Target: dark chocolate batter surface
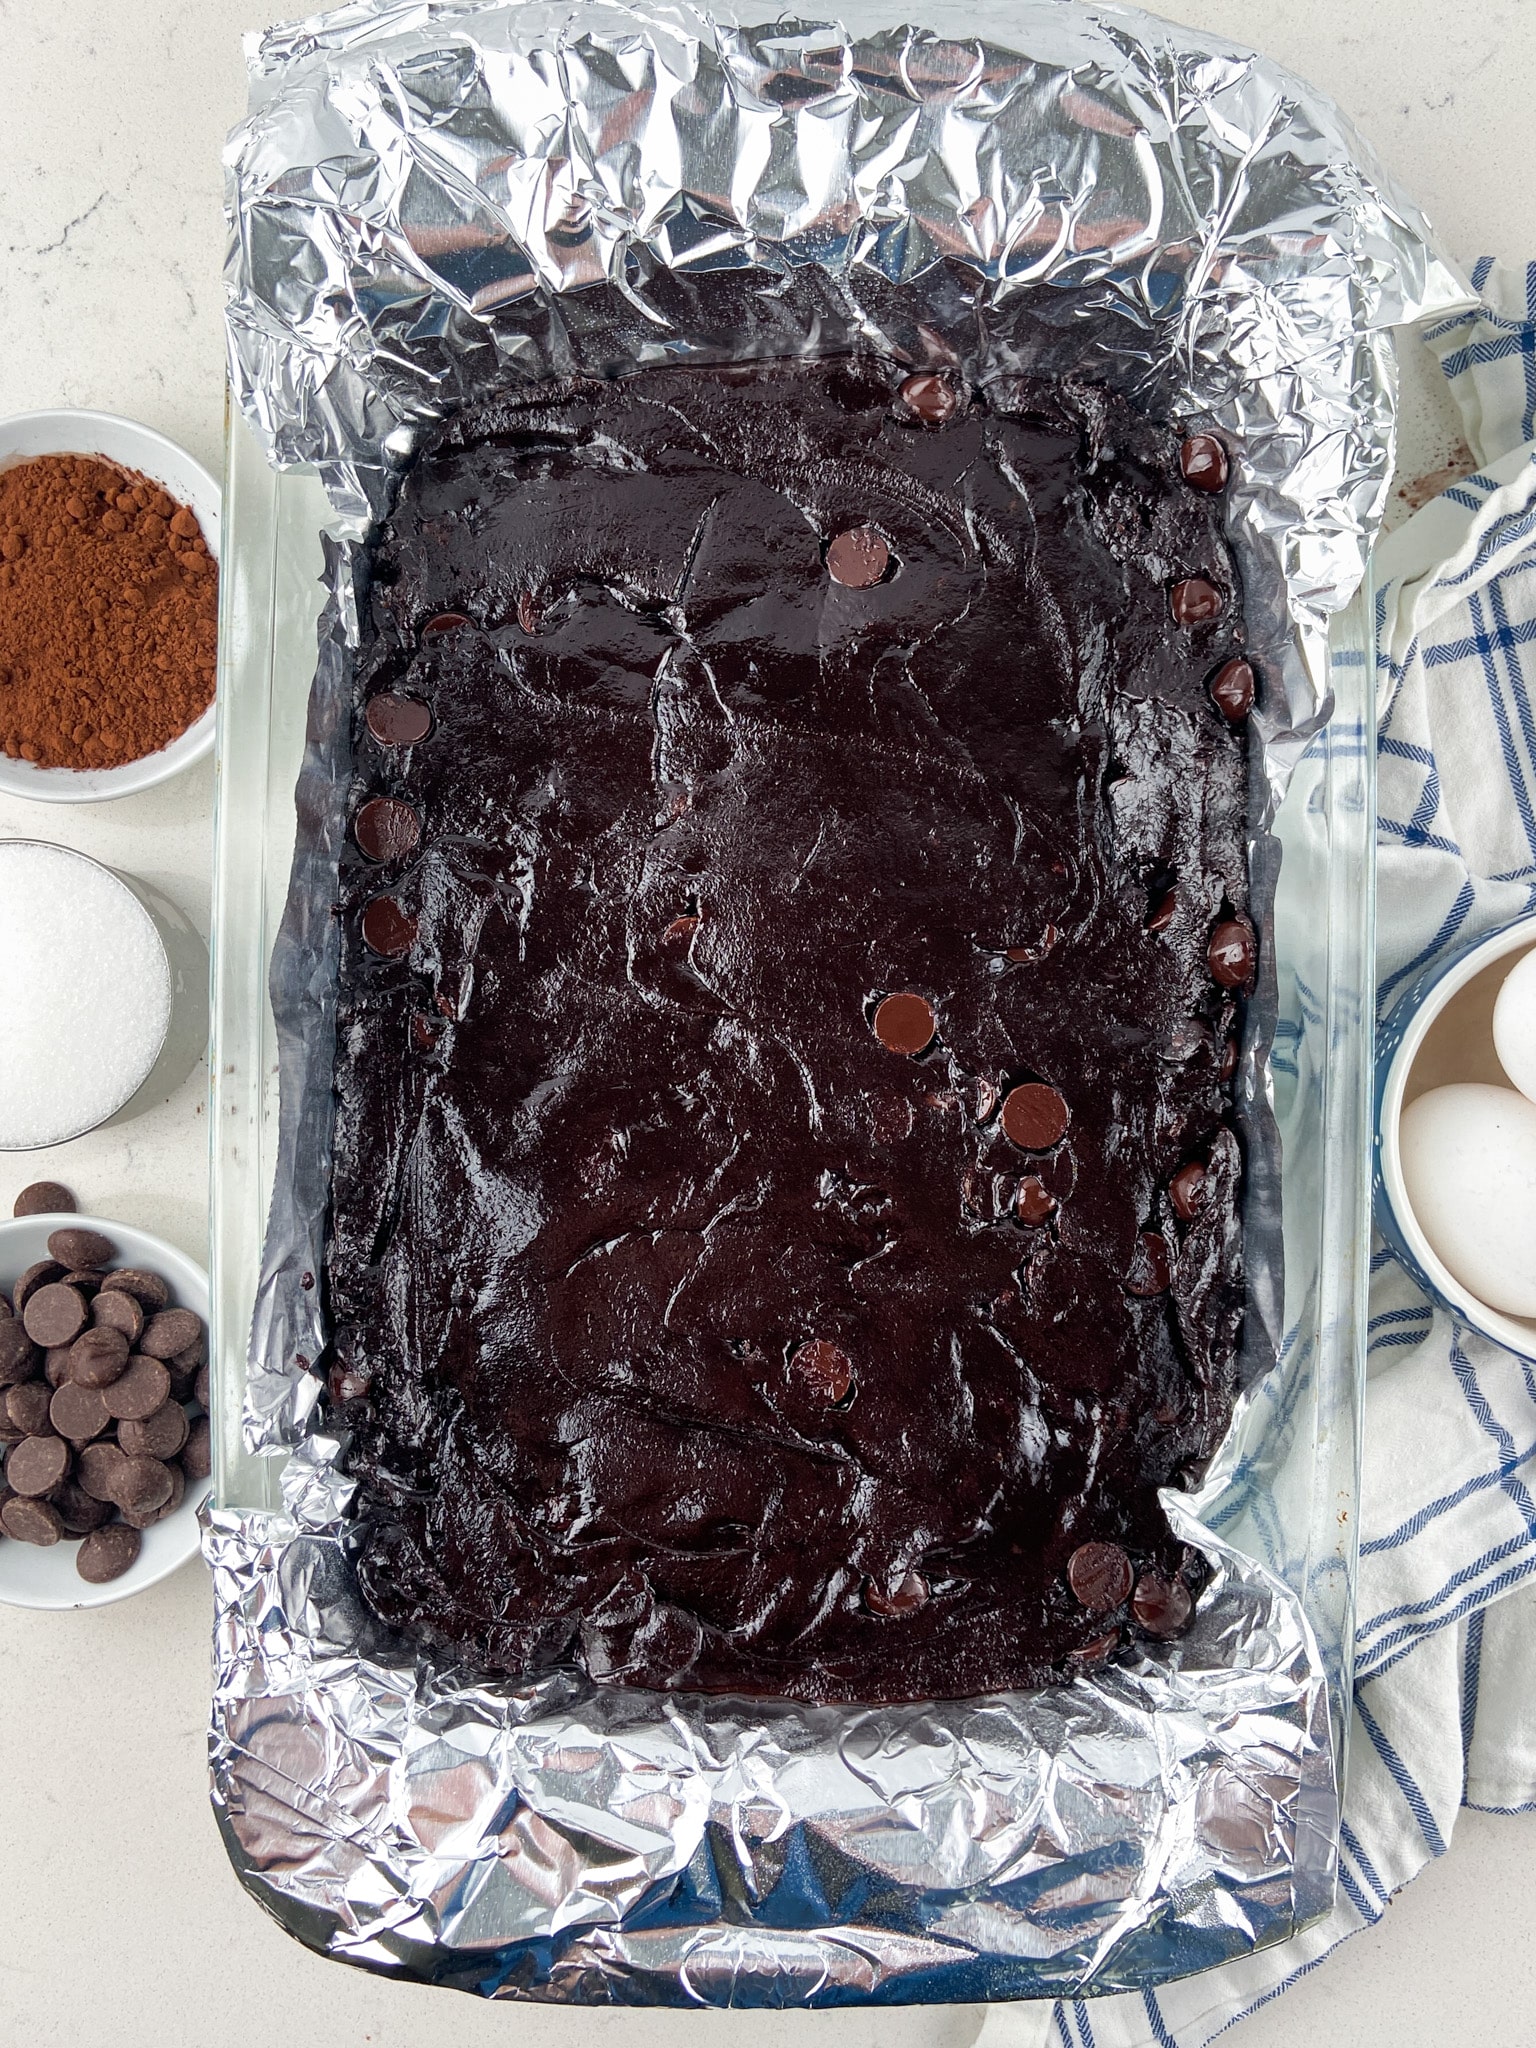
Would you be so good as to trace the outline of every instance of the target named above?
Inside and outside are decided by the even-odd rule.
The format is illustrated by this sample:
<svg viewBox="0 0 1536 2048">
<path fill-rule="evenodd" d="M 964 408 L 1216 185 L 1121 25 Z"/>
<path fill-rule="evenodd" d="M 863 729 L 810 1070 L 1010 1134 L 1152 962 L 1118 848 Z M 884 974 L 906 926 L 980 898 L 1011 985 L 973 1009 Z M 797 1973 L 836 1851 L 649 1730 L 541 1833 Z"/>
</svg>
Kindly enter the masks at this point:
<svg viewBox="0 0 1536 2048">
<path fill-rule="evenodd" d="M 379 547 L 358 704 L 354 832 L 342 864 L 343 949 L 329 1286 L 337 1418 L 351 1429 L 361 1584 L 376 1612 L 436 1653 L 508 1673 L 569 1662 L 599 1681 L 865 1701 L 953 1696 L 1044 1682 L 1140 1633 L 1176 1633 L 1201 1569 L 1171 1537 L 1155 1489 L 1199 1468 L 1228 1421 L 1242 1293 L 1238 1152 L 1224 1071 L 1253 939 L 1245 921 L 1246 736 L 1207 685 L 1242 649 L 1240 605 L 1209 461 L 1186 481 L 1177 438 L 1099 390 L 999 381 L 979 396 L 876 360 L 722 373 L 665 370 L 482 409 L 445 429 L 411 472 Z"/>
</svg>

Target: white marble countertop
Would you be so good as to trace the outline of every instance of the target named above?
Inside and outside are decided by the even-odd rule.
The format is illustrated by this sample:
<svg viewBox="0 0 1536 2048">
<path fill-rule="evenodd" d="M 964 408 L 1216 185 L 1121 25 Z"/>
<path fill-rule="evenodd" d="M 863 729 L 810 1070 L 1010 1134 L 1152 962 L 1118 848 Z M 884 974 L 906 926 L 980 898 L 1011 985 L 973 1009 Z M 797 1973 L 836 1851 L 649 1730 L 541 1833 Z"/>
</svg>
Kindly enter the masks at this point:
<svg viewBox="0 0 1536 2048">
<path fill-rule="evenodd" d="M 978 2007 L 803 2015 L 699 2015 L 485 2008 L 466 1998 L 386 1982 L 315 1958 L 281 1933 L 240 1891 L 207 1807 L 205 1745 L 210 1601 L 200 1563 L 147 1594 L 114 1608 L 58 1615 L 0 1609 L 0 1848 L 6 1928 L 0 1947 L 0 2041 L 36 2048 L 270 2048 L 320 2041 L 332 2048 L 461 2048 L 514 2038 L 528 2048 L 658 2048 L 686 2036 L 698 2048 L 783 2048 L 816 2040 L 844 2048 L 963 2048 L 982 2023 Z M 245 97 L 239 33 L 268 17 L 244 0 L 0 0 L 0 69 L 8 99 L 0 134 L 0 414 L 59 404 L 126 412 L 168 433 L 218 471 L 222 425 L 220 146 Z M 1466 264 L 1485 251 L 1519 262 L 1536 255 L 1536 189 L 1529 179 L 1529 81 L 1536 77 L 1536 4 L 1523 0 L 1178 0 L 1163 11 L 1255 44 L 1325 87 L 1352 113 Z M 1450 1852 L 1402 1895 L 1384 1920 L 1231 2036 L 1235 2048 L 1269 2048 L 1325 2033 L 1340 2048 L 1426 2048 L 1486 2033 L 1508 2043 L 1536 2042 L 1536 1959 L 1527 1906 L 1536 1884 L 1536 1818 L 1461 1817 Z M 0 1215 L 23 1183 L 48 1174 L 74 1187 L 83 1207 L 149 1228 L 205 1258 L 206 1073 L 135 1121 L 41 1155 L 0 1157 Z M 37 834 L 69 842 L 156 883 L 207 932 L 212 782 L 207 765 L 144 797 L 79 810 L 0 800 L 0 835 Z M 1446 404 L 1419 363 L 1406 364 L 1405 484 L 1450 460 L 1455 436 Z"/>
</svg>

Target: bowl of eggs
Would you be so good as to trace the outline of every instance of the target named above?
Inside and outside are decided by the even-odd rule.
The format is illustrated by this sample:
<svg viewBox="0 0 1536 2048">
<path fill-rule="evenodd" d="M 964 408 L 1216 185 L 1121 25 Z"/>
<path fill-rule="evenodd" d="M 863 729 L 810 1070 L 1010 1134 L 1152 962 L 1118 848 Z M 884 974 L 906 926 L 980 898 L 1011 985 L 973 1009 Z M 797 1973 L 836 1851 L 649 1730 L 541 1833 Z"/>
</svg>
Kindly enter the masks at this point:
<svg viewBox="0 0 1536 2048">
<path fill-rule="evenodd" d="M 1523 1358 L 1536 1359 L 1536 918 L 1534 914 L 1467 943 L 1424 973 L 1399 996 L 1382 1029 L 1377 1062 L 1376 1192 L 1378 1223 L 1395 1253 L 1428 1293 L 1472 1326 Z"/>
</svg>

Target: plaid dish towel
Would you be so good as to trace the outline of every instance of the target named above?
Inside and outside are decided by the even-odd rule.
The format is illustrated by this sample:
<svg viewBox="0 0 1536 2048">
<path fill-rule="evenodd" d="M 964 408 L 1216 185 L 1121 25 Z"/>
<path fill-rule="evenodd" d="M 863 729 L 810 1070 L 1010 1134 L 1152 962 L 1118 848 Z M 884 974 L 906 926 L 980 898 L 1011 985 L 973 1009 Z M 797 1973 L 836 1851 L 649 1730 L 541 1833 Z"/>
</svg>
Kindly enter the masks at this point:
<svg viewBox="0 0 1536 2048">
<path fill-rule="evenodd" d="M 1229 1967 L 1143 1994 L 991 2008 L 976 2048 L 1198 2048 L 1316 1966 L 1339 1942 L 1381 1918 L 1393 1894 L 1448 1845 L 1462 1805 L 1505 1814 L 1536 1809 L 1536 1370 L 1432 1305 L 1379 1246 L 1371 1285 L 1356 1686 L 1338 1901 L 1330 1917 L 1292 1942 Z M 1461 544 L 1429 574 L 1378 593 L 1379 849 L 1379 1009 L 1444 948 L 1536 908 L 1536 264 L 1512 272 L 1484 258 L 1472 273 L 1480 308 L 1428 330 L 1479 463 L 1491 465 L 1444 495 L 1461 513 Z"/>
</svg>

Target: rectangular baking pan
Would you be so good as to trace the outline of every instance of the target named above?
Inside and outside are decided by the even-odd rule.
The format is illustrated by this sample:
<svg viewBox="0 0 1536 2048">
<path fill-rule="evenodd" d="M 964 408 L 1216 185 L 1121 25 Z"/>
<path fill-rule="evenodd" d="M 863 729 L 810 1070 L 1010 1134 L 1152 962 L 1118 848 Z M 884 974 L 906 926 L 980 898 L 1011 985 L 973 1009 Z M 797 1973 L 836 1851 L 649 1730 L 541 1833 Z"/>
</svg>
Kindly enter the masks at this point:
<svg viewBox="0 0 1536 2048">
<path fill-rule="evenodd" d="M 1369 588 L 1335 619 L 1329 657 L 1335 713 L 1299 763 L 1274 826 L 1283 851 L 1271 936 L 1280 1004 L 1272 1063 L 1283 1160 L 1285 1303 L 1283 1351 L 1218 1457 L 1201 1497 L 1202 1516 L 1222 1537 L 1265 1563 L 1301 1595 L 1328 1668 L 1336 1755 L 1342 1758 L 1350 1688 L 1361 1402 L 1368 1251 L 1374 932 L 1374 733 Z M 278 1124 L 277 1055 L 266 973 L 288 889 L 295 830 L 294 802 L 322 602 L 322 534 L 333 516 L 312 472 L 271 470 L 242 418 L 231 407 L 227 435 L 216 817 L 212 1007 L 212 1337 L 215 1389 L 215 1502 L 224 1508 L 280 1508 L 280 1458 L 249 1456 L 240 1435 L 249 1332 L 276 1164 Z"/>
</svg>

